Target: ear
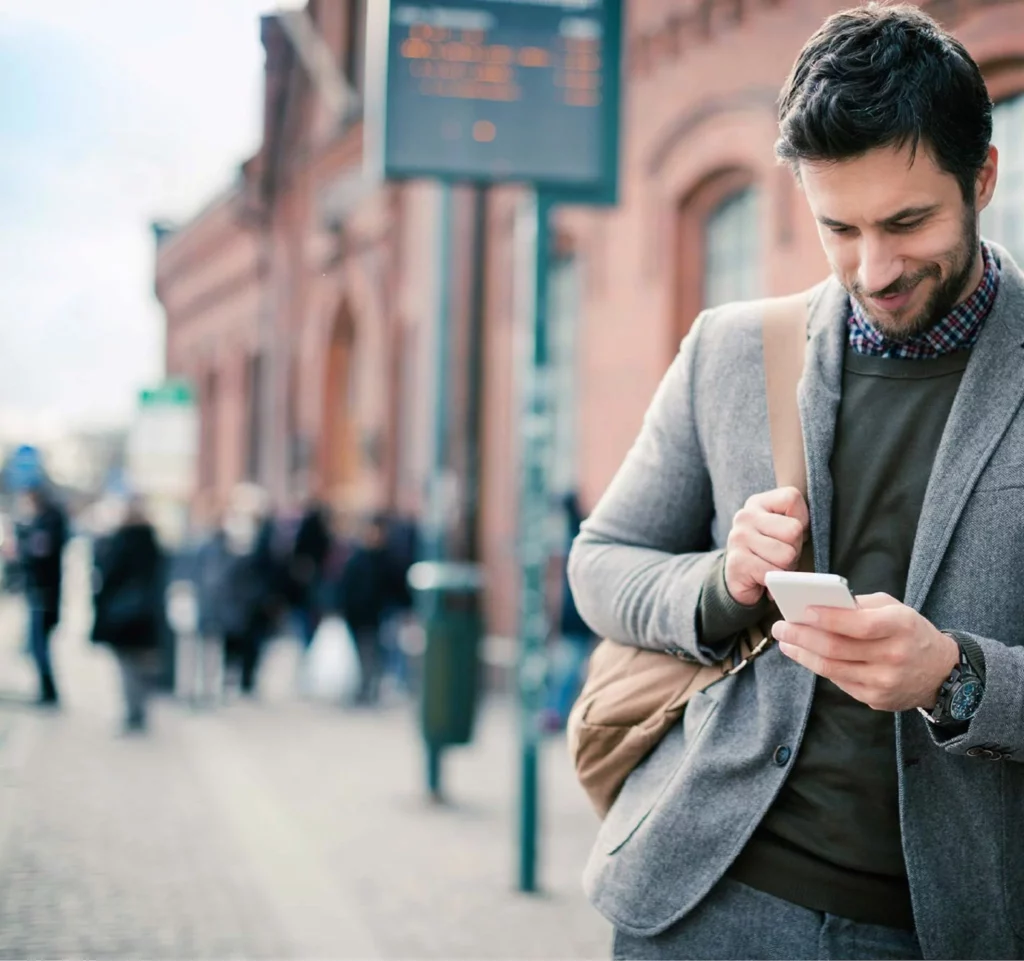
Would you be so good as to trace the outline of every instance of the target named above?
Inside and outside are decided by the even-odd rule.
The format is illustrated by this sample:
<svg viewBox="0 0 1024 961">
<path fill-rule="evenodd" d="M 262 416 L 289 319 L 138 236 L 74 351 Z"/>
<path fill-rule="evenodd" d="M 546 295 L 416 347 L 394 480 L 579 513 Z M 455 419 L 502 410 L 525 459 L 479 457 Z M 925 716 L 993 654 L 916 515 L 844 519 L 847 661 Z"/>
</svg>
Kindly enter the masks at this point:
<svg viewBox="0 0 1024 961">
<path fill-rule="evenodd" d="M 987 207 L 991 201 L 996 187 L 998 176 L 998 150 L 994 145 L 989 147 L 987 157 L 978 174 L 975 187 L 976 195 L 975 203 L 976 209 L 979 213 Z"/>
</svg>

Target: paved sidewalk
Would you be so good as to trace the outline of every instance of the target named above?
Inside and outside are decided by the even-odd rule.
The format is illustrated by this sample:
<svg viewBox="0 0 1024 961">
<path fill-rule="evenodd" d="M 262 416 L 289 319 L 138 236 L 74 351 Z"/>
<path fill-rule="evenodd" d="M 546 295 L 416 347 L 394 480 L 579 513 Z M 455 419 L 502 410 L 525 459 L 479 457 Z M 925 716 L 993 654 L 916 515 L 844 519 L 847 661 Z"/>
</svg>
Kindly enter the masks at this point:
<svg viewBox="0 0 1024 961">
<path fill-rule="evenodd" d="M 0 957 L 187 958 L 598 958 L 609 956 L 610 930 L 584 901 L 578 880 L 597 822 L 573 780 L 561 741 L 550 743 L 542 758 L 541 896 L 516 893 L 516 753 L 515 720 L 506 702 L 493 701 L 484 709 L 476 744 L 449 752 L 443 773 L 450 804 L 436 806 L 425 800 L 423 762 L 412 710 L 404 704 L 373 713 L 298 702 L 291 696 L 295 649 L 282 644 L 269 653 L 262 699 L 199 713 L 165 700 L 157 705 L 152 735 L 142 740 L 114 737 L 118 706 L 115 668 L 108 654 L 83 641 L 87 615 L 79 599 L 55 648 L 66 708 L 51 716 L 0 697 Z M 30 691 L 31 675 L 18 647 L 16 605 L 0 602 L 0 689 Z"/>
</svg>

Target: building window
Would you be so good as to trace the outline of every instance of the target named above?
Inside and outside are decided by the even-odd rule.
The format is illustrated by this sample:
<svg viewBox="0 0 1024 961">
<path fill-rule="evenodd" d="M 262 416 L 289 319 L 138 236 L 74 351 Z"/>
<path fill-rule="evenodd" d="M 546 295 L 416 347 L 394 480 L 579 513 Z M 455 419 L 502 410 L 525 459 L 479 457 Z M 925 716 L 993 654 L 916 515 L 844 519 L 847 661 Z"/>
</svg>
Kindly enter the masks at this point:
<svg viewBox="0 0 1024 961">
<path fill-rule="evenodd" d="M 704 307 L 711 308 L 731 301 L 755 299 L 761 292 L 761 255 L 758 190 L 751 186 L 732 194 L 715 207 L 706 220 L 704 236 Z"/>
<path fill-rule="evenodd" d="M 993 113 L 993 143 L 999 150 L 999 169 L 997 187 L 991 203 L 982 213 L 981 224 L 983 236 L 1004 246 L 1019 264 L 1024 264 L 1024 94 L 995 105 Z"/>
<path fill-rule="evenodd" d="M 577 368 L 582 285 L 579 259 L 573 255 L 559 257 L 553 261 L 549 274 L 549 341 L 554 425 L 550 484 L 552 491 L 559 494 L 575 491 L 577 484 L 577 403 L 578 395 Z"/>
</svg>

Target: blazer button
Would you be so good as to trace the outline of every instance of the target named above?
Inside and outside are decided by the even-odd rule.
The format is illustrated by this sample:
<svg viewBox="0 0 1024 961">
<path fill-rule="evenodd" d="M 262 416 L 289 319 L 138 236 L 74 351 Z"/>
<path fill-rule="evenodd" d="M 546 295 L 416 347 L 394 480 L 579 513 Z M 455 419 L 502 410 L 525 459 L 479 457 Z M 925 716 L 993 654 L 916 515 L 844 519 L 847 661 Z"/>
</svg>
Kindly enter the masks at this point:
<svg viewBox="0 0 1024 961">
<path fill-rule="evenodd" d="M 773 759 L 775 764 L 780 767 L 783 767 L 791 760 L 792 752 L 788 746 L 782 745 L 777 747 L 773 755 Z"/>
</svg>

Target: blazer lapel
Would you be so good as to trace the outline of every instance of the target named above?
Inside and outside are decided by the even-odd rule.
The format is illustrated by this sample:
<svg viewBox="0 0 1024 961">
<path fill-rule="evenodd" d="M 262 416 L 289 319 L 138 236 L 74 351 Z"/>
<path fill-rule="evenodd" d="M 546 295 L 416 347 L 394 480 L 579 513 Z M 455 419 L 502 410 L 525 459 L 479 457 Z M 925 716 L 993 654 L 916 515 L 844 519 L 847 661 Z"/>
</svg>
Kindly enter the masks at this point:
<svg viewBox="0 0 1024 961">
<path fill-rule="evenodd" d="M 803 434 L 808 477 L 808 495 L 816 571 L 828 571 L 830 562 L 830 535 L 833 488 L 830 472 L 830 461 L 834 442 L 836 419 L 840 401 L 849 302 L 847 293 L 833 277 L 815 287 L 811 296 L 808 327 L 809 342 L 804 372 L 798 388 L 798 398 Z"/>
<path fill-rule="evenodd" d="M 1005 250 L 992 244 L 1002 266 L 998 295 L 973 351 L 948 419 L 933 466 L 918 525 L 905 594 L 905 603 L 918 610 L 922 607 L 958 521 L 982 471 L 1024 400 L 1024 277 Z"/>
</svg>

